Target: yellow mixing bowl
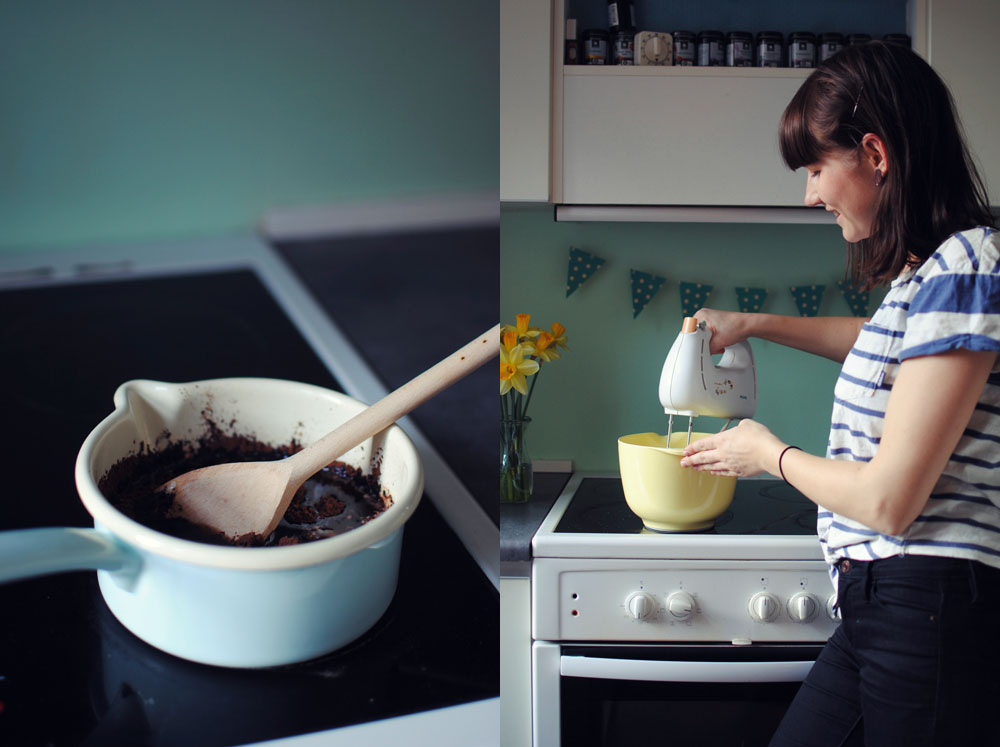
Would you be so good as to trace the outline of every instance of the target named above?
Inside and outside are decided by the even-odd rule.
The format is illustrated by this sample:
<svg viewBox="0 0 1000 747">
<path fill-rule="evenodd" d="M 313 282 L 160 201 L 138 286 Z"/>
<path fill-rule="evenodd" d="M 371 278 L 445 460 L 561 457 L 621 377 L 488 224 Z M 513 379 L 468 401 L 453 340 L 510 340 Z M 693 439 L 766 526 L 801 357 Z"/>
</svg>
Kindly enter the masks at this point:
<svg viewBox="0 0 1000 747">
<path fill-rule="evenodd" d="M 627 506 L 643 521 L 645 528 L 662 532 L 687 532 L 708 529 L 731 504 L 737 481 L 737 477 L 722 477 L 680 466 L 680 461 L 687 438 L 687 432 L 672 433 L 669 447 L 665 435 L 645 433 L 622 436 L 618 440 L 619 466 Z M 712 434 L 694 433 L 690 436 L 693 441 Z"/>
</svg>

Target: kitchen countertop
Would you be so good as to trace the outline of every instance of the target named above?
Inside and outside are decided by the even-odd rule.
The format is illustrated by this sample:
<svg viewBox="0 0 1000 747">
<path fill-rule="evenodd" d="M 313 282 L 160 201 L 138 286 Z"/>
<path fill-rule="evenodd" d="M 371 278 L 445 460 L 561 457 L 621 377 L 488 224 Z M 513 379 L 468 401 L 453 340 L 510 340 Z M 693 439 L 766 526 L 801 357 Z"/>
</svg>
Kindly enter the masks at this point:
<svg viewBox="0 0 1000 747">
<path fill-rule="evenodd" d="M 532 497 L 528 502 L 520 504 L 500 504 L 500 571 L 502 577 L 526 577 L 530 575 L 531 553 L 531 540 L 541 523 L 571 477 L 571 472 L 535 472 L 534 477 L 534 489 Z"/>
</svg>

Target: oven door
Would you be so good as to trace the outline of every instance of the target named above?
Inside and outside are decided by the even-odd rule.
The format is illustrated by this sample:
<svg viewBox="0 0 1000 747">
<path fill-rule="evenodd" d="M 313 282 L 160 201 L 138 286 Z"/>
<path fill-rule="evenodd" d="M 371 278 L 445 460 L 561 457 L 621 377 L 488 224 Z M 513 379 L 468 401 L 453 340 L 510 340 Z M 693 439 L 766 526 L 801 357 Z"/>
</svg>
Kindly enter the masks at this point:
<svg viewBox="0 0 1000 747">
<path fill-rule="evenodd" d="M 742 646 L 723 644 L 611 644 L 585 645 L 536 642 L 533 647 L 533 725 L 534 747 L 601 745 L 612 746 L 647 741 L 703 746 L 766 745 L 821 649 L 821 644 L 757 644 Z"/>
</svg>

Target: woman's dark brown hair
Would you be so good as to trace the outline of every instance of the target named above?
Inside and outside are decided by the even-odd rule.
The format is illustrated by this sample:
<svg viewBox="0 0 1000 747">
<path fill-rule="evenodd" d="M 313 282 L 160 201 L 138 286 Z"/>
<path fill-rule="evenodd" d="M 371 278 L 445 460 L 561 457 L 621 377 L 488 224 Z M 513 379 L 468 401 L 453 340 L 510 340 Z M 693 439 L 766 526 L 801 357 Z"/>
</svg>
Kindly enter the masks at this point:
<svg viewBox="0 0 1000 747">
<path fill-rule="evenodd" d="M 845 48 L 821 64 L 804 82 L 783 113 L 778 139 L 783 159 L 792 170 L 817 163 L 826 155 L 845 150 L 854 150 L 861 156 L 861 140 L 866 133 L 875 133 L 887 149 L 888 170 L 881 188 L 870 238 L 849 246 L 848 275 L 853 285 L 866 290 L 893 280 L 905 267 L 922 263 L 953 233 L 979 225 L 994 226 L 984 185 L 970 157 L 947 85 L 925 61 L 909 49 L 893 44 L 874 42 Z"/>
</svg>

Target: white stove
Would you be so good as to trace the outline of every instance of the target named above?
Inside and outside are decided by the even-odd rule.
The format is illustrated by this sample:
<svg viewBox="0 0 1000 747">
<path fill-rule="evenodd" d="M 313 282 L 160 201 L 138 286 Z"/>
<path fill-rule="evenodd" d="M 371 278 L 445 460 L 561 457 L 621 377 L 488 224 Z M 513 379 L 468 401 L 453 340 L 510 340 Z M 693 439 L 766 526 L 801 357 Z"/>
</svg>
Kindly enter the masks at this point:
<svg viewBox="0 0 1000 747">
<path fill-rule="evenodd" d="M 831 583 L 815 531 L 817 507 L 783 481 L 771 479 L 740 479 L 731 507 L 704 533 L 669 534 L 651 531 L 628 509 L 618 474 L 574 474 L 532 540 L 533 727 L 536 745 L 568 744 L 583 739 L 585 744 L 615 744 L 615 723 L 636 720 L 637 702 L 656 701 L 655 713 L 670 703 L 689 703 L 692 683 L 701 683 L 701 701 L 745 705 L 745 693 L 737 698 L 733 690 L 746 683 L 771 684 L 760 692 L 761 739 L 773 728 L 825 641 L 838 625 Z M 715 736 L 699 732 L 699 744 L 729 744 L 735 735 L 724 731 Z M 637 681 L 656 686 L 638 693 L 630 690 Z"/>
</svg>

